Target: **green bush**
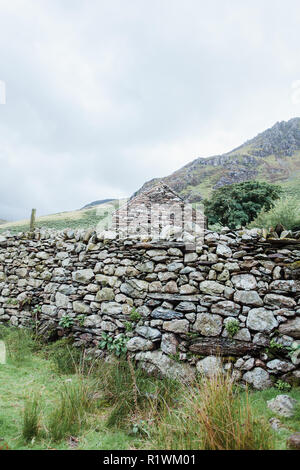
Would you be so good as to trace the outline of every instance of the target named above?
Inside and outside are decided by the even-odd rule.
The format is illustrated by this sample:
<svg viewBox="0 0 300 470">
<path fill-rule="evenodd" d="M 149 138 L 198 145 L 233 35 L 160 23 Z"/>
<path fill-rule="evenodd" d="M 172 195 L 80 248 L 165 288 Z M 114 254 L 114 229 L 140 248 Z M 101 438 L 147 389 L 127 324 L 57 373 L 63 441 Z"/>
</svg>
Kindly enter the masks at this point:
<svg viewBox="0 0 300 470">
<path fill-rule="evenodd" d="M 300 229 L 300 207 L 299 202 L 296 198 L 292 197 L 284 197 L 275 202 L 274 207 L 269 210 L 262 210 L 253 221 L 249 225 L 250 228 L 264 228 L 268 230 L 271 227 L 275 228 L 277 224 L 281 224 L 288 230 L 293 230 Z"/>
</svg>

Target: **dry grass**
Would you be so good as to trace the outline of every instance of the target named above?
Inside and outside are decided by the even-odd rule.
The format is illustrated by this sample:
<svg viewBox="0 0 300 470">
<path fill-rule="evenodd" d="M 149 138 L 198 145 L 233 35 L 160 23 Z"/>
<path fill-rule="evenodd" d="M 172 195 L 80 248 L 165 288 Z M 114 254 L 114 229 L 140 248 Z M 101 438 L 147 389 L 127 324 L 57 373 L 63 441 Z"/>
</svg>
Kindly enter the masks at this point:
<svg viewBox="0 0 300 470">
<path fill-rule="evenodd" d="M 153 434 L 153 445 L 159 449 L 226 450 L 250 450 L 271 449 L 273 445 L 272 433 L 266 420 L 255 416 L 249 404 L 247 391 L 243 395 L 235 392 L 235 387 L 230 377 L 219 374 L 210 379 L 205 379 L 195 387 L 191 389 L 189 394 L 185 396 L 182 406 L 178 410 L 170 409 L 161 419 Z"/>
</svg>

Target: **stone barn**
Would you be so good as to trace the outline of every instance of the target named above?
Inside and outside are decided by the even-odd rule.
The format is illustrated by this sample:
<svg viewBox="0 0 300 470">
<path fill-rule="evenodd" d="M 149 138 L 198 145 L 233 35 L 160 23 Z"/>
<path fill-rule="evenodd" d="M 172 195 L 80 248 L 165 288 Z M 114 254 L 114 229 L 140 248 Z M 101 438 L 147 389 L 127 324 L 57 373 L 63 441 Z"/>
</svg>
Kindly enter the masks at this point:
<svg viewBox="0 0 300 470">
<path fill-rule="evenodd" d="M 110 229 L 115 232 L 119 238 L 131 238 L 174 239 L 179 239 L 190 242 L 202 236 L 205 225 L 205 218 L 202 210 L 194 208 L 191 204 L 184 201 L 177 193 L 164 183 L 159 183 L 150 189 L 142 192 L 133 197 L 112 215 L 112 221 Z"/>
</svg>

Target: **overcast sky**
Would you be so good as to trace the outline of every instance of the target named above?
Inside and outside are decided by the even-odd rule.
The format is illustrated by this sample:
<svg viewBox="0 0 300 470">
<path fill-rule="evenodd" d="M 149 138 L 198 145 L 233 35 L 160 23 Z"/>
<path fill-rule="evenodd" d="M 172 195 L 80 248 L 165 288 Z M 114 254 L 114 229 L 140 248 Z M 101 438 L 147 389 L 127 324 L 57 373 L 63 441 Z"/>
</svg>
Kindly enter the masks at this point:
<svg viewBox="0 0 300 470">
<path fill-rule="evenodd" d="M 6 85 L 6 104 L 0 104 L 0 217 L 11 220 L 27 217 L 32 207 L 36 207 L 39 215 L 79 208 L 96 199 L 129 196 L 149 179 L 167 175 L 194 159 L 227 152 L 277 122 L 300 115 L 300 0 L 60 0 L 0 0 L 0 78 Z"/>
</svg>

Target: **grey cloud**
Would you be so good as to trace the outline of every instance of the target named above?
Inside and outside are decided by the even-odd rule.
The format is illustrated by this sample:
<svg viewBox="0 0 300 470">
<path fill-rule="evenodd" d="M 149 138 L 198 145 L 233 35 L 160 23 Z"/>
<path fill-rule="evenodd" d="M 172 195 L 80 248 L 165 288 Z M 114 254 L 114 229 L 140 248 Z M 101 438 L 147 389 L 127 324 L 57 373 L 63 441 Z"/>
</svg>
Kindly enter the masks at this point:
<svg viewBox="0 0 300 470">
<path fill-rule="evenodd" d="M 33 206 L 42 214 L 77 208 L 92 200 L 109 197 L 123 197 L 131 194 L 146 180 L 168 174 L 198 156 L 206 156 L 227 151 L 280 120 L 299 115 L 299 108 L 290 99 L 290 83 L 300 78 L 298 49 L 300 6 L 296 0 L 282 1 L 214 0 L 209 3 L 201 0 L 158 0 L 65 1 L 1 0 L 0 5 L 0 53 L 2 58 L 1 79 L 6 81 L 7 105 L 0 105 L 0 156 L 1 174 L 0 197 L 0 218 L 15 219 L 25 217 Z"/>
</svg>

